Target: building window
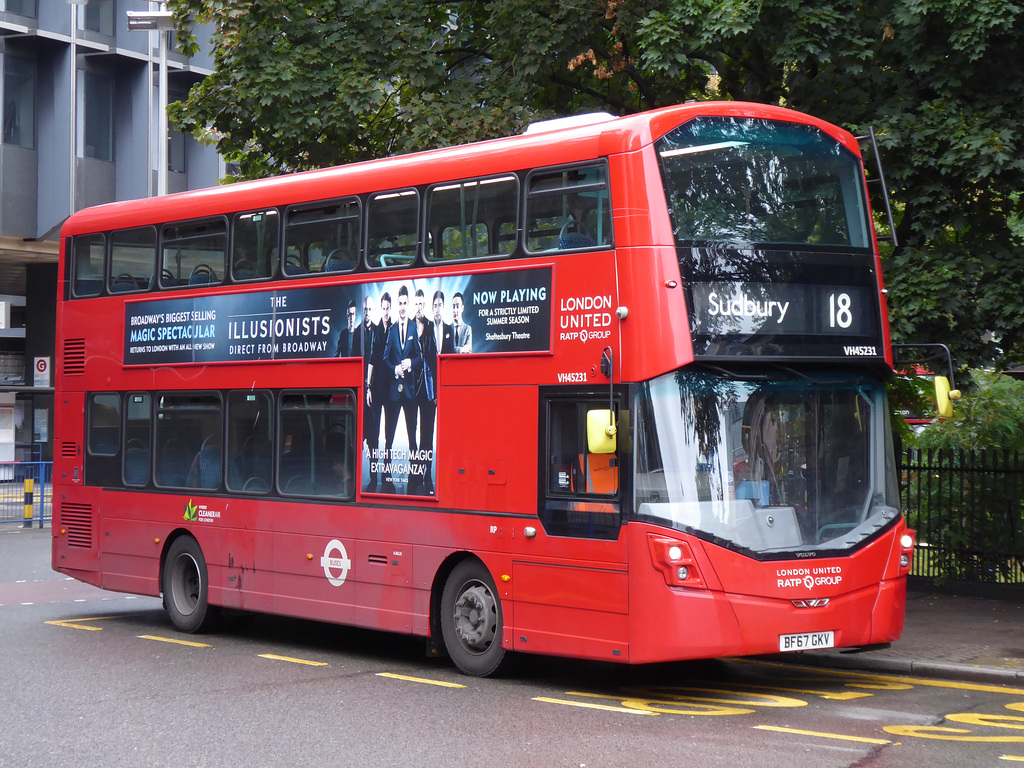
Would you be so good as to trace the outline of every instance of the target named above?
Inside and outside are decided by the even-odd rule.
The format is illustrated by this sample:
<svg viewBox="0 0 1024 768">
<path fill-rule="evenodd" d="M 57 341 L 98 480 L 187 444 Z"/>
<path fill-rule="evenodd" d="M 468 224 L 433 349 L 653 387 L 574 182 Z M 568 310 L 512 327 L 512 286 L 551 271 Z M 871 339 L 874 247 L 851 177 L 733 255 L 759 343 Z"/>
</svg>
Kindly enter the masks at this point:
<svg viewBox="0 0 1024 768">
<path fill-rule="evenodd" d="M 35 148 L 35 69 L 33 60 L 7 55 L 3 58 L 4 71 L 3 76 L 3 143 L 31 148 Z"/>
<path fill-rule="evenodd" d="M 186 133 L 169 126 L 167 139 L 168 143 L 168 171 L 179 173 L 187 172 L 186 161 Z M 186 101 L 188 94 L 187 90 L 181 91 L 171 90 L 169 94 L 169 102 Z M 173 41 L 173 34 L 169 38 Z"/>
<path fill-rule="evenodd" d="M 180 130 L 169 129 L 167 138 L 168 144 L 168 170 L 172 172 L 181 173 L 186 173 L 186 134 Z"/>
<path fill-rule="evenodd" d="M 9 13 L 31 18 L 37 18 L 37 7 L 36 0 L 6 0 L 5 3 L 0 0 L 0 8 Z"/>
<path fill-rule="evenodd" d="M 86 72 L 84 76 L 85 86 L 82 106 L 84 143 L 83 150 L 83 157 L 109 161 L 113 160 L 113 101 L 114 97 L 113 78 L 101 74 Z"/>
<path fill-rule="evenodd" d="M 88 0 L 83 14 L 79 14 L 79 28 L 108 36 L 114 36 L 114 17 L 115 5 L 114 0 Z"/>
</svg>

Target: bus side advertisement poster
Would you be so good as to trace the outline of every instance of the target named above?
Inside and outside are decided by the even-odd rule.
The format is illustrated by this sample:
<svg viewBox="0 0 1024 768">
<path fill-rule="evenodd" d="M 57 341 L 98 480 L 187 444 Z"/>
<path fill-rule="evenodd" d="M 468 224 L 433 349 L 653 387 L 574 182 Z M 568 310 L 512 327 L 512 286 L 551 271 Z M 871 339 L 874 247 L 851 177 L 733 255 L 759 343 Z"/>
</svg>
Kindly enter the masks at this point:
<svg viewBox="0 0 1024 768">
<path fill-rule="evenodd" d="M 304 287 L 128 303 L 125 310 L 124 364 L 151 365 L 362 357 L 366 387 L 363 405 L 362 475 L 364 492 L 433 496 L 435 485 L 437 362 L 442 355 L 547 352 L 551 345 L 551 268 L 450 276 L 360 284 Z"/>
<path fill-rule="evenodd" d="M 422 301 L 422 318 L 435 324 L 434 299 L 441 296 L 440 315 L 442 324 L 463 326 L 461 352 L 483 353 L 548 352 L 551 342 L 551 268 L 496 273 L 460 275 L 357 284 L 289 288 L 125 303 L 124 365 L 128 366 L 255 361 L 355 356 L 343 348 L 351 310 L 356 309 L 355 325 L 365 322 L 398 322 L 399 294 L 408 296 L 408 318 L 415 322 L 417 301 Z M 389 318 L 383 318 L 381 298 L 389 297 Z"/>
</svg>

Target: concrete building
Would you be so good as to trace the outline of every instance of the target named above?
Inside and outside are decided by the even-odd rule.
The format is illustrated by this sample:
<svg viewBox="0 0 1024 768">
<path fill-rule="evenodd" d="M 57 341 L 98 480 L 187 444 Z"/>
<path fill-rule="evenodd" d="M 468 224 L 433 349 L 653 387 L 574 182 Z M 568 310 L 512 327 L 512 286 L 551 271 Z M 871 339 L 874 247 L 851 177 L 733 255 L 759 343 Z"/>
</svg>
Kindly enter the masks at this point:
<svg viewBox="0 0 1024 768">
<path fill-rule="evenodd" d="M 0 0 L 0 305 L 0 462 L 7 461 L 5 425 L 12 426 L 20 460 L 35 456 L 50 460 L 53 387 L 54 340 L 58 238 L 61 226 L 71 212 L 101 203 L 146 197 L 157 193 L 159 133 L 159 34 L 169 35 L 167 63 L 168 103 L 184 98 L 189 88 L 212 71 L 213 61 L 205 51 L 189 60 L 176 51 L 172 32 L 129 31 L 126 12 L 155 11 L 160 4 L 135 0 Z M 173 129 L 168 134 L 167 191 L 174 192 L 211 186 L 224 175 L 224 165 L 214 150 Z"/>
</svg>

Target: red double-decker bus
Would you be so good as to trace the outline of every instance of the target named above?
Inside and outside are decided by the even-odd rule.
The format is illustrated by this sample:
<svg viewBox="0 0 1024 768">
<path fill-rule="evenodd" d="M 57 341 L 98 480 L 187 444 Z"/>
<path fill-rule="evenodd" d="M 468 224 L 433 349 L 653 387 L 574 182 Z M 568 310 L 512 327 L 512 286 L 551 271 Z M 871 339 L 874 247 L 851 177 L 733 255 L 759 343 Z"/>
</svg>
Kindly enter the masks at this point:
<svg viewBox="0 0 1024 768">
<path fill-rule="evenodd" d="M 53 567 L 105 589 L 162 597 L 173 624 L 186 633 L 209 628 L 223 608 L 265 612 L 419 635 L 471 676 L 492 674 L 511 650 L 632 663 L 889 643 L 900 636 L 913 539 L 900 514 L 885 389 L 892 367 L 883 283 L 859 147 L 845 130 L 793 111 L 745 103 L 694 103 L 621 118 L 600 115 L 536 125 L 522 136 L 80 211 L 62 231 L 58 318 Z"/>
</svg>

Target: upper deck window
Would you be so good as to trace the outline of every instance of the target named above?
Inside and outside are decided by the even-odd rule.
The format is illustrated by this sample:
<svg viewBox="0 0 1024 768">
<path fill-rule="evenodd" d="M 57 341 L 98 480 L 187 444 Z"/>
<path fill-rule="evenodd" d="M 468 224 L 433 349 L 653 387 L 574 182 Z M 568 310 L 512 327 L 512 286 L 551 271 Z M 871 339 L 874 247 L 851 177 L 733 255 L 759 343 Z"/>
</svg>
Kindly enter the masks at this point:
<svg viewBox="0 0 1024 768">
<path fill-rule="evenodd" d="M 156 246 L 156 231 L 154 227 L 141 227 L 128 230 L 119 230 L 111 233 L 111 261 L 108 290 L 112 293 L 119 293 L 135 291 L 150 287 L 154 273 Z"/>
<path fill-rule="evenodd" d="M 79 297 L 98 295 L 102 289 L 105 266 L 105 237 L 101 234 L 89 234 L 75 237 L 73 241 L 73 275 L 72 288 L 74 296 Z"/>
<path fill-rule="evenodd" d="M 515 175 L 442 184 L 432 188 L 427 196 L 428 261 L 441 261 L 475 259 L 511 254 L 515 246 L 515 224 L 517 220 L 518 184 Z"/>
<path fill-rule="evenodd" d="M 527 181 L 526 236 L 526 250 L 533 252 L 541 251 L 591 249 L 612 245 L 611 215 L 606 165 L 600 164 L 583 167 L 548 169 L 531 174 Z"/>
<path fill-rule="evenodd" d="M 384 267 L 411 266 L 416 257 L 419 241 L 419 195 L 415 188 L 384 193 L 372 196 L 367 203 L 367 263 L 370 268 Z"/>
<path fill-rule="evenodd" d="M 796 246 L 800 245 L 867 248 L 870 244 L 861 166 L 858 158 L 833 138 L 811 126 L 755 118 L 699 117 L 684 123 L 655 143 L 677 243 L 697 242 Z"/>
<path fill-rule="evenodd" d="M 187 284 L 192 286 L 221 283 L 224 278 L 227 246 L 226 224 L 223 219 L 212 219 L 200 222 L 186 222 L 165 227 L 162 241 L 161 286 L 166 287 Z"/>
<path fill-rule="evenodd" d="M 275 273 L 279 243 L 279 214 L 275 209 L 239 214 L 233 221 L 232 253 L 231 266 L 232 276 L 235 281 L 246 281 L 270 278 Z"/>
<path fill-rule="evenodd" d="M 357 197 L 339 200 L 327 201 L 288 210 L 285 234 L 285 261 L 282 272 L 288 276 L 352 271 L 357 267 L 360 253 L 360 206 Z"/>
</svg>

